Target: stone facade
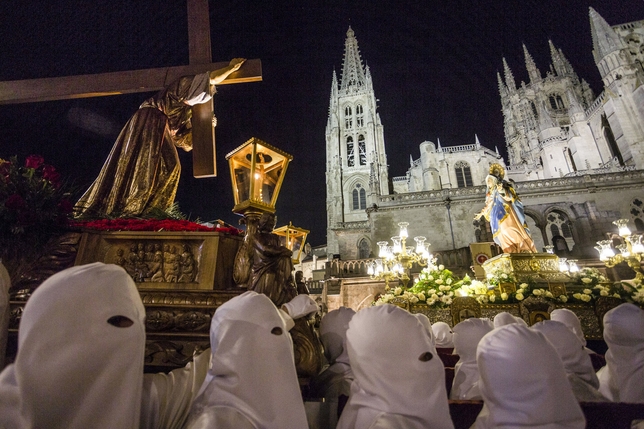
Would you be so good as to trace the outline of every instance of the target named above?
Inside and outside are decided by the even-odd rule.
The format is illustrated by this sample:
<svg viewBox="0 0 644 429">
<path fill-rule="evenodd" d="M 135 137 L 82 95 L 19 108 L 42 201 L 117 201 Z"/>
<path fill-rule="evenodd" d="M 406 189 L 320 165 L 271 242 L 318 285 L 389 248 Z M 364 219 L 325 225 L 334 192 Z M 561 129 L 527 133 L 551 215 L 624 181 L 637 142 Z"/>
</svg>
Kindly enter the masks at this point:
<svg viewBox="0 0 644 429">
<path fill-rule="evenodd" d="M 404 176 L 393 177 L 389 188 L 381 120 L 375 110 L 375 97 L 368 68 L 362 67 L 354 32 L 349 29 L 345 46 L 345 58 L 341 85 L 334 74 L 326 137 L 327 167 L 328 253 L 344 260 L 369 258 L 377 254 L 377 242 L 398 234 L 398 222 L 409 222 L 409 242 L 416 235 L 426 236 L 433 252 L 465 248 L 471 243 L 492 241 L 489 225 L 484 221 L 473 222 L 473 217 L 483 207 L 485 196 L 484 180 L 492 163 L 498 163 L 506 167 L 506 176 L 516 181 L 515 187 L 524 204 L 527 219 L 537 250 L 554 243 L 558 254 L 578 258 L 596 258 L 595 242 L 605 238 L 605 232 L 616 231 L 612 220 L 629 217 L 632 229 L 644 232 L 644 89 L 639 82 L 644 82 L 644 20 L 612 27 L 591 7 L 590 14 L 594 56 L 605 86 L 604 91 L 596 98 L 585 81 L 579 78 L 562 52 L 549 40 L 552 64 L 544 78 L 524 45 L 525 63 L 531 82 L 517 85 L 507 62 L 503 59 L 504 77 L 498 76 L 508 156 L 507 166 L 497 151 L 486 148 L 475 138 L 474 144 L 446 147 L 427 141 L 420 144 L 420 158 L 410 160 L 410 167 Z M 357 146 L 356 125 L 365 126 L 364 158 L 361 162 L 349 154 L 351 141 Z M 359 122 L 345 107 L 364 105 L 364 122 Z"/>
</svg>

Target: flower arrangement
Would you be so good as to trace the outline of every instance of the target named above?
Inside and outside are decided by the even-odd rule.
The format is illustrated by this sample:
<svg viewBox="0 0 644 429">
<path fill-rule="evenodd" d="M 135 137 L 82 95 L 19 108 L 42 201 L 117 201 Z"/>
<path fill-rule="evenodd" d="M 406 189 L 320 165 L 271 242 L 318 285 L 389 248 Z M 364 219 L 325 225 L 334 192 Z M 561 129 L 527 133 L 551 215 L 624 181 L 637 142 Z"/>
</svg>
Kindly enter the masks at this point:
<svg viewBox="0 0 644 429">
<path fill-rule="evenodd" d="M 608 279 L 599 272 L 596 268 L 584 267 L 578 272 L 571 275 L 572 278 L 577 285 L 583 286 L 586 288 L 592 288 L 602 283 L 609 283 Z"/>
<path fill-rule="evenodd" d="M 402 287 L 398 287 L 387 290 L 374 304 L 379 305 L 390 302 L 395 298 L 402 299 L 412 304 L 420 302 L 435 308 L 444 308 L 451 305 L 453 298 L 460 288 L 471 283 L 471 279 L 466 275 L 463 279 L 460 279 L 442 265 L 436 266 L 430 263 L 428 267 L 422 270 L 417 281 L 413 286 L 406 290 Z"/>
<path fill-rule="evenodd" d="M 0 238 L 4 244 L 4 248 L 15 245 L 19 242 L 27 242 L 29 246 L 36 247 L 49 239 L 51 234 L 67 227 L 73 209 L 67 184 L 62 181 L 60 175 L 53 166 L 46 164 L 42 156 L 38 155 L 32 155 L 26 158 L 24 164 L 19 163 L 16 155 L 8 160 L 0 159 Z"/>
<path fill-rule="evenodd" d="M 183 219 L 149 219 L 127 218 L 119 218 L 117 219 L 103 219 L 87 221 L 77 221 L 73 223 L 74 226 L 101 231 L 187 231 L 220 232 L 235 235 L 243 235 L 244 231 L 231 226 L 222 225 L 218 223 L 212 227 L 204 224 Z"/>
</svg>

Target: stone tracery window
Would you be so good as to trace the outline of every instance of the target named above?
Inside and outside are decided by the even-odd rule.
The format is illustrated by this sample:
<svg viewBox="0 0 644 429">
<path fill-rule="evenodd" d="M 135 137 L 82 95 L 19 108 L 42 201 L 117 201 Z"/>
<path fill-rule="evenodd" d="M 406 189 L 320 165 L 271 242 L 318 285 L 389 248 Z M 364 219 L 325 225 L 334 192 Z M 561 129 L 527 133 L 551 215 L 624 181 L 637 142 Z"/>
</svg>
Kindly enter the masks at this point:
<svg viewBox="0 0 644 429">
<path fill-rule="evenodd" d="M 362 134 L 358 136 L 359 164 L 360 165 L 367 165 L 366 150 L 365 138 Z"/>
<path fill-rule="evenodd" d="M 635 230 L 639 232 L 644 231 L 644 198 L 636 198 L 631 201 L 630 208 L 630 214 L 635 226 Z"/>
<path fill-rule="evenodd" d="M 347 150 L 347 165 L 352 168 L 355 164 L 355 151 L 354 146 L 353 137 L 349 136 L 346 140 Z"/>
<path fill-rule="evenodd" d="M 345 128 L 350 130 L 353 126 L 353 118 L 352 107 L 348 105 L 345 109 Z"/>
<path fill-rule="evenodd" d="M 566 241 L 565 242 L 567 249 L 572 249 L 575 243 L 572 234 L 571 223 L 568 217 L 565 213 L 558 211 L 553 211 L 548 214 L 546 219 L 547 223 L 546 228 L 546 232 L 548 240 L 551 244 L 556 245 L 555 241 L 560 240 Z M 561 239 L 557 238 L 561 236 Z"/>
<path fill-rule="evenodd" d="M 358 259 L 366 259 L 370 257 L 371 250 L 369 241 L 366 237 L 359 241 L 358 248 Z"/>
<path fill-rule="evenodd" d="M 460 187 L 472 187 L 473 185 L 469 164 L 463 161 L 458 161 L 455 165 L 455 169 L 457 180 L 457 185 L 460 189 Z"/>
<path fill-rule="evenodd" d="M 358 104 L 357 106 L 356 104 L 356 126 L 359 128 L 364 127 L 364 116 L 363 109 L 362 105 Z"/>
<path fill-rule="evenodd" d="M 366 210 L 366 192 L 360 183 L 357 183 L 352 191 L 352 210 Z"/>
</svg>

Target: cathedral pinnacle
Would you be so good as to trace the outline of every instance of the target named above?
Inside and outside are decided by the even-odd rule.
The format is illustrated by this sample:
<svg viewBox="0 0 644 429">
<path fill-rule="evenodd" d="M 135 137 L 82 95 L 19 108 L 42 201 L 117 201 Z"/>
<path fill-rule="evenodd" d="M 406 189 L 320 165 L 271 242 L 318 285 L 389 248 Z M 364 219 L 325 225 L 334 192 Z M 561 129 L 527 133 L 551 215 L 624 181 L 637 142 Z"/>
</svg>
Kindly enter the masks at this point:
<svg viewBox="0 0 644 429">
<path fill-rule="evenodd" d="M 590 6 L 589 11 L 593 48 L 593 53 L 596 63 L 598 63 L 607 55 L 622 48 L 622 42 L 619 37 L 608 23 Z"/>
<path fill-rule="evenodd" d="M 357 90 L 357 89 L 365 86 L 366 77 L 359 51 L 357 41 L 354 35 L 354 31 L 349 27 L 345 44 L 345 49 L 344 62 L 342 70 L 341 83 L 340 87 L 342 91 L 347 91 L 350 89 Z"/>
<path fill-rule="evenodd" d="M 497 70 L 497 76 L 499 92 L 502 98 L 503 99 L 507 94 L 507 89 L 503 81 L 499 72 Z"/>
<path fill-rule="evenodd" d="M 573 69 L 566 57 L 564 55 L 561 49 L 557 49 L 554 45 L 550 39 L 548 42 L 549 44 L 552 62 L 556 73 L 559 76 L 563 76 L 569 74 L 575 74 Z"/>
<path fill-rule="evenodd" d="M 541 80 L 540 72 L 537 67 L 525 44 L 523 44 L 523 48 L 526 66 L 530 79 L 530 83 L 535 83 Z"/>
<path fill-rule="evenodd" d="M 516 89 L 516 85 L 514 77 L 511 70 L 510 69 L 505 58 L 503 58 L 504 74 L 505 82 L 510 92 L 514 92 Z"/>
</svg>

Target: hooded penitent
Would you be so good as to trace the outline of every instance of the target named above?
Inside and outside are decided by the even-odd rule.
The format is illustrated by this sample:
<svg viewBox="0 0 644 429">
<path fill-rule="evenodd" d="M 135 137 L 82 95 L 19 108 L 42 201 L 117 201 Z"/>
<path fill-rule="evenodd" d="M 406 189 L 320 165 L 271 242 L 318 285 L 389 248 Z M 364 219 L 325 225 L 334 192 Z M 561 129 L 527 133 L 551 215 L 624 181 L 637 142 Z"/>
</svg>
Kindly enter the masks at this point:
<svg viewBox="0 0 644 429">
<path fill-rule="evenodd" d="M 280 312 L 266 295 L 250 291 L 228 301 L 217 309 L 212 319 L 210 335 L 211 347 L 211 366 L 199 396 L 195 399 L 186 428 L 202 428 L 221 427 L 279 429 L 289 428 L 304 429 L 308 426 L 294 363 L 293 344 Z"/>
<path fill-rule="evenodd" d="M 454 326 L 453 331 L 454 353 L 459 355 L 459 360 L 455 366 L 455 374 L 451 392 L 450 393 L 450 399 L 461 400 L 480 400 L 481 396 L 478 385 L 479 379 L 479 373 L 476 358 L 476 352 L 479 341 L 489 332 L 495 328 L 489 320 L 484 320 L 476 318 L 471 318 L 463 321 Z"/>
<path fill-rule="evenodd" d="M 639 403 L 644 402 L 644 311 L 633 304 L 624 303 L 606 313 L 603 320 L 604 328 L 604 340 L 608 346 L 608 350 L 605 355 L 606 365 L 597 372 L 600 383 L 600 392 L 610 399 L 616 402 L 624 402 Z"/>
<path fill-rule="evenodd" d="M 453 335 L 452 330 L 448 324 L 444 322 L 436 322 L 432 325 L 432 329 L 435 340 L 435 344 L 437 348 L 452 348 L 454 347 L 452 339 L 453 339 Z"/>
<path fill-rule="evenodd" d="M 542 334 L 520 324 L 511 324 L 495 329 L 483 337 L 479 343 L 477 351 L 477 359 L 480 377 L 479 387 L 484 401 L 484 405 L 475 423 L 475 428 L 538 428 L 542 429 L 571 428 L 583 429 L 585 425 L 585 418 L 568 382 L 563 365 L 555 349 Z"/>
<path fill-rule="evenodd" d="M 556 321 L 562 323 L 568 327 L 578 338 L 582 343 L 584 347 L 587 343 L 579 320 L 577 315 L 572 311 L 568 309 L 554 309 L 550 314 L 550 320 Z"/>
<path fill-rule="evenodd" d="M 599 381 L 592 365 L 590 357 L 576 335 L 565 324 L 552 320 L 546 320 L 532 325 L 532 329 L 542 333 L 546 338 L 555 348 L 564 365 L 569 381 L 579 402 L 596 401 L 606 401 L 605 397 L 599 393 L 598 389 L 599 385 Z"/>
<path fill-rule="evenodd" d="M 19 350 L 14 364 L 7 367 L 0 376 L 0 427 L 17 428 L 59 428 L 72 429 L 101 428 L 139 428 L 145 340 L 144 320 L 145 311 L 133 280 L 121 267 L 98 263 L 71 268 L 55 274 L 38 287 L 25 306 L 19 333 Z"/>
<path fill-rule="evenodd" d="M 324 354 L 330 366 L 326 369 L 313 380 L 311 384 L 311 395 L 315 397 L 326 397 L 330 399 L 336 398 L 340 395 L 349 396 L 349 390 L 353 377 L 346 348 L 346 332 L 351 318 L 355 315 L 355 311 L 350 308 L 344 307 L 329 312 L 321 320 L 319 329 L 320 339 L 324 349 Z"/>
<path fill-rule="evenodd" d="M 338 424 L 338 429 L 364 429 L 378 425 L 378 427 L 433 428 L 453 428 L 448 407 L 443 364 L 437 355 L 426 328 L 418 319 L 408 312 L 389 304 L 362 309 L 351 320 L 347 334 L 347 349 L 355 379 L 351 387 L 351 395 Z"/>
</svg>

